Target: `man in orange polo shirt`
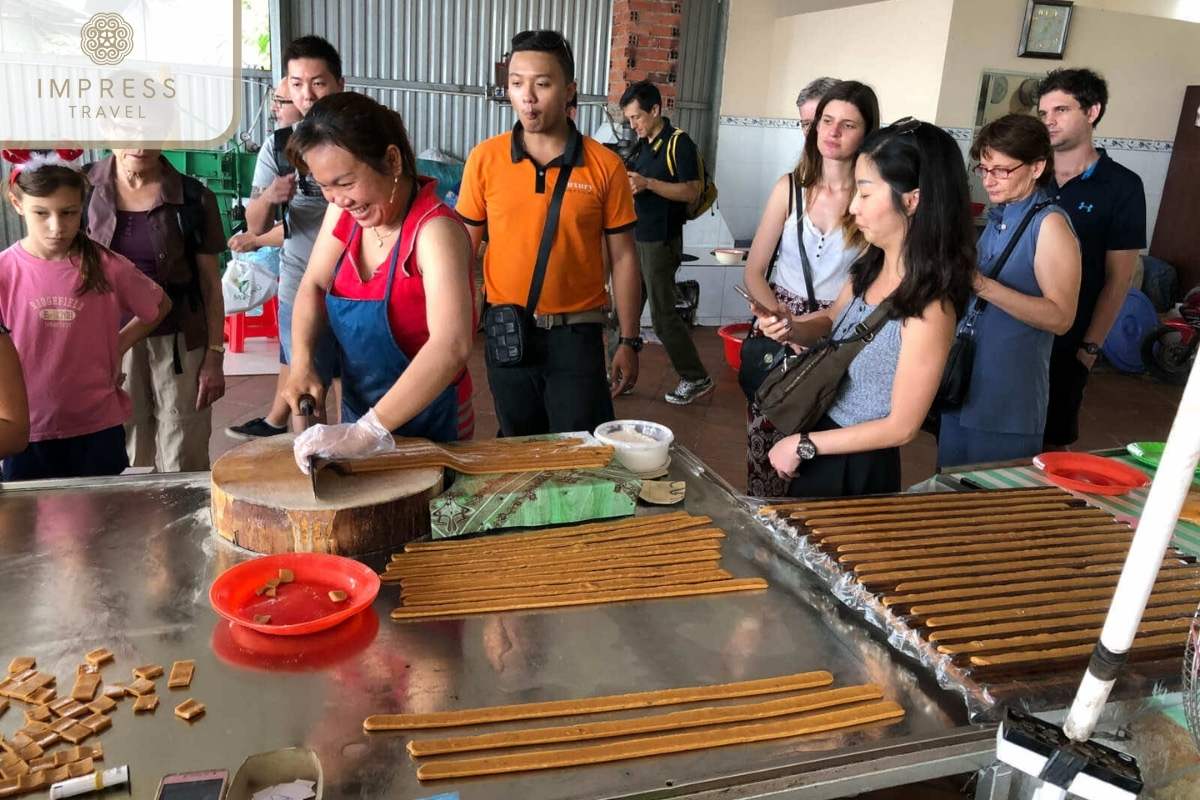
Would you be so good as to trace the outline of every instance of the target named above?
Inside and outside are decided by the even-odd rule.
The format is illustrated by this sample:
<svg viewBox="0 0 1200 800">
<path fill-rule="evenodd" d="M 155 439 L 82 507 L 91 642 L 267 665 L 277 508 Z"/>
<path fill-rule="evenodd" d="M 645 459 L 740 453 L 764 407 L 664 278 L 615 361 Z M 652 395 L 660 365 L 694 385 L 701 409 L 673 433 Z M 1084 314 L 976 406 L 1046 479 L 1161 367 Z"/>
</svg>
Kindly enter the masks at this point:
<svg viewBox="0 0 1200 800">
<path fill-rule="evenodd" d="M 519 118 L 512 131 L 485 141 L 472 150 L 466 165 L 456 210 L 467 224 L 477 250 L 486 224 L 490 241 L 484 260 L 485 291 L 488 303 L 526 305 L 550 201 L 562 165 L 570 163 L 572 168 L 523 360 L 518 365 L 486 367 L 502 437 L 592 429 L 614 417 L 612 397 L 635 384 L 638 372 L 640 279 L 634 236 L 636 217 L 625 167 L 618 156 L 594 140 L 581 135 L 567 116 L 567 103 L 576 91 L 571 45 L 556 31 L 526 31 L 513 37 L 509 67 L 508 95 Z M 609 303 L 601 242 L 608 244 L 621 338 L 612 366 L 612 386 L 606 378 L 603 327 Z"/>
</svg>

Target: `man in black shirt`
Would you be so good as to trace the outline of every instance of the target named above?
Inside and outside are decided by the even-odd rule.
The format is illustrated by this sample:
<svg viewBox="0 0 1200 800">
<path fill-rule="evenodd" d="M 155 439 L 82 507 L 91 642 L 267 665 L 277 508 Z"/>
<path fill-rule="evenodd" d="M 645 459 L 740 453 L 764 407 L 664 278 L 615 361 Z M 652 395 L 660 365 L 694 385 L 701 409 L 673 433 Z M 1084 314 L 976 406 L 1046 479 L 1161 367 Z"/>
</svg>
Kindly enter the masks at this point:
<svg viewBox="0 0 1200 800">
<path fill-rule="evenodd" d="M 1047 189 L 1070 218 L 1080 242 L 1082 258 L 1082 278 L 1075 322 L 1069 331 L 1055 340 L 1049 371 L 1050 394 L 1043 442 L 1048 449 L 1063 448 L 1079 439 L 1078 416 L 1089 372 L 1127 296 L 1140 249 L 1146 246 L 1146 210 L 1144 190 L 1140 176 L 1116 162 L 1093 144 L 1093 131 L 1105 112 L 1108 98 L 1107 85 L 1101 76 L 1089 69 L 1063 69 L 1052 71 L 1040 85 L 1038 113 L 1048 128 L 1055 153 L 1055 180 Z"/>
<path fill-rule="evenodd" d="M 701 361 L 687 326 L 675 311 L 675 277 L 681 262 L 683 226 L 687 220 L 687 207 L 702 191 L 695 144 L 685 133 L 674 128 L 661 113 L 661 94 L 653 84 L 643 81 L 629 86 L 620 99 L 624 115 L 639 138 L 632 160 L 629 177 L 637 218 L 635 236 L 642 276 L 643 306 L 649 301 L 653 327 L 681 379 L 676 389 L 664 396 L 668 402 L 681 405 L 690 403 L 712 392 L 715 385 Z"/>
</svg>

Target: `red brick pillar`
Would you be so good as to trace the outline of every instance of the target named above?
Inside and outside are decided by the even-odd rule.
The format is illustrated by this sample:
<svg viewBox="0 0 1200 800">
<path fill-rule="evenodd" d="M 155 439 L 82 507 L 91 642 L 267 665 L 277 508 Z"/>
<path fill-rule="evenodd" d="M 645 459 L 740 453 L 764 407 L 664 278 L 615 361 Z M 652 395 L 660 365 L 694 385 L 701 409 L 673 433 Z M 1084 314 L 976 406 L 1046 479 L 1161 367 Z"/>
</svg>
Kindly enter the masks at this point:
<svg viewBox="0 0 1200 800">
<path fill-rule="evenodd" d="M 650 80 L 658 87 L 663 97 L 663 114 L 673 114 L 675 105 L 680 32 L 682 21 L 682 3 L 669 0 L 613 0 L 613 37 L 611 47 L 608 98 L 611 103 L 617 103 L 628 85 L 643 80 Z"/>
</svg>

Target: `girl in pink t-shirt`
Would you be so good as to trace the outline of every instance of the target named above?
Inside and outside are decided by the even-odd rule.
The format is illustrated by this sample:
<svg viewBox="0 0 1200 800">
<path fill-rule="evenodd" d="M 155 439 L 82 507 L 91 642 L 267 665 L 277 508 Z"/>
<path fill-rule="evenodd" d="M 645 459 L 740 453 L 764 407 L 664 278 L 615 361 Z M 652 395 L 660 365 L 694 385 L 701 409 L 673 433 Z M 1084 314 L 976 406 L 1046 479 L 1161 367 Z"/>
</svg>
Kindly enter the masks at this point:
<svg viewBox="0 0 1200 800">
<path fill-rule="evenodd" d="M 80 228 L 81 213 L 88 186 L 84 173 L 67 163 L 80 151 L 59 151 L 47 154 L 4 150 L 3 157 L 15 163 L 8 199 L 26 224 L 27 237 L 0 253 L 0 317 L 9 329 L 24 371 L 30 419 L 28 447 L 3 462 L 3 481 L 117 475 L 127 467 L 123 425 L 131 413 L 131 400 L 119 387 L 121 357 L 134 343 L 153 331 L 172 306 L 160 287 L 136 269 L 131 262 L 89 240 Z M 132 315 L 133 319 L 122 328 L 121 320 Z"/>
</svg>

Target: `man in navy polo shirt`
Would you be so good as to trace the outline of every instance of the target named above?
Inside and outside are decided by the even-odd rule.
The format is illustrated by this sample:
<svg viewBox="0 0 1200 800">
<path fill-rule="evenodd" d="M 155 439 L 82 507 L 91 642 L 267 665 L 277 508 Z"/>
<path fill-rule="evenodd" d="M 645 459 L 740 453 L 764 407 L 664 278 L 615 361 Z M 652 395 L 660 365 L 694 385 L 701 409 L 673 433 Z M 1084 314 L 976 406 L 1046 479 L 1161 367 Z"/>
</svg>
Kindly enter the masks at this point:
<svg viewBox="0 0 1200 800">
<path fill-rule="evenodd" d="M 630 85 L 620 99 L 622 111 L 640 140 L 631 160 L 629 177 L 637 218 L 635 233 L 642 278 L 643 302 L 650 305 L 652 325 L 680 379 L 678 386 L 664 397 L 666 401 L 678 405 L 689 404 L 713 391 L 716 386 L 702 363 L 687 326 L 675 311 L 675 277 L 681 263 L 683 226 L 686 222 L 688 205 L 698 197 L 702 188 L 695 145 L 685 133 L 676 130 L 661 113 L 661 93 L 651 82 L 643 81 Z"/>
<path fill-rule="evenodd" d="M 1049 371 L 1050 394 L 1043 442 L 1048 449 L 1061 449 L 1075 442 L 1079 437 L 1078 415 L 1089 373 L 1129 291 L 1139 251 L 1146 246 L 1146 206 L 1142 181 L 1137 174 L 1112 160 L 1104 150 L 1093 146 L 1093 132 L 1106 110 L 1108 91 L 1105 79 L 1090 69 L 1053 70 L 1039 86 L 1038 114 L 1047 126 L 1055 153 L 1055 179 L 1049 188 L 1057 204 L 1068 213 L 1082 248 L 1082 278 L 1075 322 L 1067 333 L 1055 339 Z"/>
</svg>

